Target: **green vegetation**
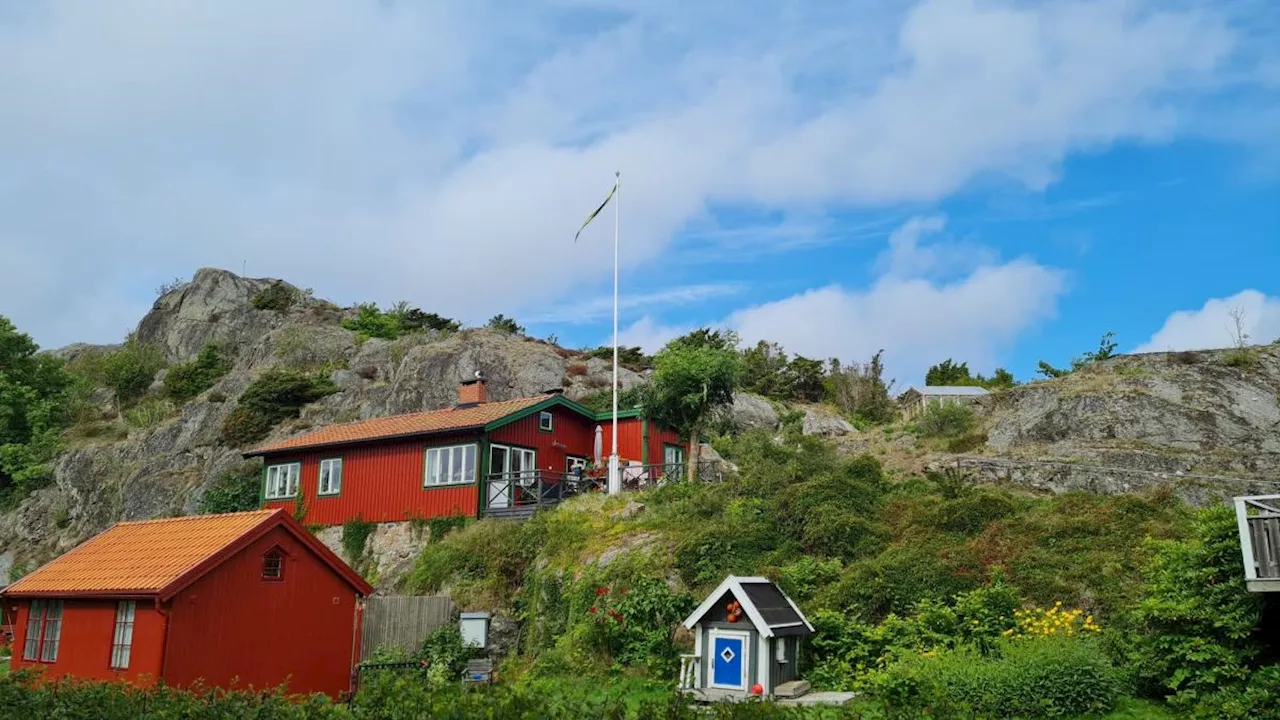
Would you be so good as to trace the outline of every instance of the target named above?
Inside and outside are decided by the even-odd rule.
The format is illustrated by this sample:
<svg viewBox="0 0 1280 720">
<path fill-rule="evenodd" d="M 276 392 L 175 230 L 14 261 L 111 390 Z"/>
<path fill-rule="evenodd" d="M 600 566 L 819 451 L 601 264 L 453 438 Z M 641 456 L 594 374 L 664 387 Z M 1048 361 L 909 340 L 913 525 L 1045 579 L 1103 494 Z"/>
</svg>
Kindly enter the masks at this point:
<svg viewBox="0 0 1280 720">
<path fill-rule="evenodd" d="M 257 293 L 251 299 L 251 304 L 255 309 L 283 312 L 288 310 L 298 302 L 300 293 L 288 284 L 281 281 L 276 281 Z"/>
<path fill-rule="evenodd" d="M 826 383 L 826 398 L 844 414 L 858 421 L 871 424 L 888 423 L 896 416 L 896 406 L 889 392 L 892 381 L 886 383 L 883 378 L 882 349 L 865 364 L 854 363 L 842 366 L 838 360 L 831 360 Z"/>
<path fill-rule="evenodd" d="M 274 369 L 268 371 L 255 380 L 240 397 L 236 407 L 224 422 L 221 433 L 222 442 L 235 447 L 244 447 L 265 437 L 276 424 L 288 418 L 296 417 L 303 406 L 339 391 L 327 375 L 305 373 L 284 369 Z"/>
<path fill-rule="evenodd" d="M 142 397 L 148 390 L 157 372 L 165 366 L 163 355 L 158 348 L 144 344 L 131 335 L 120 348 L 106 353 L 100 357 L 99 366 L 102 384 L 114 390 L 118 407 L 122 408 Z"/>
<path fill-rule="evenodd" d="M 975 421 L 972 409 L 965 404 L 949 402 L 936 402 L 929 405 L 916 421 L 916 428 L 927 437 L 945 437 L 952 438 L 961 436 L 969 432 L 973 428 Z"/>
<path fill-rule="evenodd" d="M 620 390 L 618 402 L 620 410 L 627 410 L 645 406 L 648 396 L 648 385 L 638 385 Z M 579 400 L 580 404 L 595 412 L 601 412 L 612 411 L 612 392 L 608 386 L 593 391 L 585 395 Z"/>
<path fill-rule="evenodd" d="M 513 318 L 508 318 L 502 314 L 498 314 L 491 318 L 486 325 L 487 328 L 501 332 L 516 335 L 525 335 L 525 328 L 517 323 Z"/>
<path fill-rule="evenodd" d="M 7 318 L 0 316 L 0 505 L 7 506 L 26 496 L 33 489 L 47 482 L 52 477 L 52 463 L 60 448 L 60 432 L 70 419 L 66 410 L 68 394 L 74 380 L 65 370 L 60 359 L 37 354 L 38 347 L 28 335 L 19 332 Z"/>
<path fill-rule="evenodd" d="M 175 411 L 174 405 L 168 400 L 162 397 L 149 397 L 139 401 L 132 406 L 124 410 L 122 414 L 125 421 L 129 427 L 146 430 L 156 426 L 173 415 Z"/>
<path fill-rule="evenodd" d="M 210 388 L 232 368 L 232 363 L 215 344 L 208 344 L 202 349 L 194 360 L 171 367 L 164 377 L 165 392 L 170 399 L 178 403 L 184 403 Z"/>
<path fill-rule="evenodd" d="M 740 389 L 774 399 L 808 402 L 821 402 L 824 398 L 826 369 L 821 361 L 797 355 L 789 360 L 781 345 L 760 341 L 756 346 L 742 350 Z"/>
<path fill-rule="evenodd" d="M 999 389 L 1012 387 L 1017 384 L 1012 374 L 1003 368 L 997 368 L 989 379 L 980 373 L 975 375 L 971 374 L 966 361 L 956 364 L 949 358 L 941 363 L 930 367 L 926 375 L 925 382 L 926 386 L 979 386 L 991 389 Z"/>
<path fill-rule="evenodd" d="M 245 462 L 219 475 L 210 486 L 206 488 L 200 499 L 199 510 L 201 514 L 212 514 L 253 510 L 259 508 L 262 486 L 262 465 L 258 462 Z"/>
<path fill-rule="evenodd" d="M 680 433 L 682 437 L 690 439 L 689 460 L 690 476 L 698 465 L 700 446 L 699 440 L 713 410 L 731 402 L 739 367 L 739 357 L 736 350 L 737 338 L 733 333 L 700 329 L 672 341 L 654 357 L 654 367 L 645 407 L 655 419 Z"/>
<path fill-rule="evenodd" d="M 1080 356 L 1073 359 L 1069 369 L 1063 369 L 1057 368 L 1042 359 L 1038 364 L 1038 374 L 1051 378 L 1063 377 L 1095 362 L 1111 358 L 1116 355 L 1115 351 L 1118 346 L 1114 339 L 1114 332 L 1107 332 L 1100 338 L 1098 350 L 1086 352 Z"/>
<path fill-rule="evenodd" d="M 388 340 L 393 340 L 408 334 L 431 331 L 447 334 L 458 331 L 461 327 L 460 323 L 451 319 L 410 306 L 406 301 L 400 301 L 386 311 L 380 311 L 376 303 L 358 304 L 356 317 L 342 321 L 342 326 L 347 329 L 356 332 L 360 339 L 378 338 Z"/>
<path fill-rule="evenodd" d="M 341 540 L 345 558 L 351 563 L 360 564 L 365 557 L 368 538 L 372 535 L 376 528 L 376 524 L 363 520 L 360 516 L 343 523 Z"/>
<path fill-rule="evenodd" d="M 653 359 L 645 354 L 639 346 L 620 346 L 618 350 L 619 364 L 635 371 L 641 371 L 651 368 Z M 583 352 L 583 357 L 601 359 L 612 363 L 613 355 L 613 346 L 600 346 Z"/>
</svg>

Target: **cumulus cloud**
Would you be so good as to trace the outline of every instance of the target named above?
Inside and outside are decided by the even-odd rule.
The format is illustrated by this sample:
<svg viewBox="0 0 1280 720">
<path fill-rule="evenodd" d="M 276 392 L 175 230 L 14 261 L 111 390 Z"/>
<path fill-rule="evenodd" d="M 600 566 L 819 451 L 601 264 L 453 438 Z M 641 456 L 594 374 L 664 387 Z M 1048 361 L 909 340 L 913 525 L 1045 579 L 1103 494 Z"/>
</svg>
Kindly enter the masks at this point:
<svg viewBox="0 0 1280 720">
<path fill-rule="evenodd" d="M 687 326 L 667 325 L 659 322 L 649 315 L 645 315 L 626 328 L 619 329 L 619 346 L 640 346 L 644 352 L 651 354 L 659 350 L 671 340 L 697 328 L 691 325 Z M 601 344 L 608 344 L 612 343 L 612 337 L 604 340 Z"/>
<path fill-rule="evenodd" d="M 1280 297 L 1270 297 L 1256 290 L 1244 290 L 1230 297 L 1207 300 L 1199 310 L 1183 310 L 1172 313 L 1146 343 L 1136 348 L 1133 352 L 1152 352 L 1220 348 L 1233 346 L 1237 340 L 1236 313 L 1241 318 L 1240 328 L 1250 344 L 1264 344 L 1280 339 Z"/>
<path fill-rule="evenodd" d="M 831 285 L 735 312 L 727 321 L 750 344 L 762 339 L 780 342 L 787 350 L 812 357 L 864 362 L 883 348 L 887 367 L 902 384 L 919 383 L 928 366 L 949 357 L 967 361 L 976 370 L 990 370 L 996 365 L 1000 351 L 1008 347 L 1020 333 L 1055 314 L 1057 298 L 1066 290 L 1064 273 L 1024 258 L 1002 263 L 990 260 L 952 280 L 931 280 L 920 275 L 940 269 L 933 262 L 922 264 L 909 262 L 930 249 L 918 245 L 923 228 L 938 231 L 944 226 L 940 218 L 914 218 L 901 227 L 888 251 L 887 267 L 893 269 L 864 290 Z M 911 243 L 902 242 L 903 233 L 912 237 Z"/>
<path fill-rule="evenodd" d="M 470 321 L 552 307 L 594 280 L 606 287 L 612 252 L 596 227 L 576 246 L 569 241 L 578 221 L 623 170 L 624 268 L 636 271 L 659 261 L 679 230 L 728 206 L 814 213 L 814 208 L 937 199 L 991 173 L 1042 188 L 1068 153 L 1127 139 L 1158 141 L 1179 132 L 1184 118 L 1230 69 L 1239 38 L 1216 8 L 1114 0 L 1044 2 L 923 0 L 912 6 L 806 3 L 744 9 L 740 3 L 612 2 L 419 4 L 358 0 L 225 0 L 215 3 L 42 0 L 7 8 L 0 21 L 0 253 L 6 273 L 0 308 L 45 343 L 118 339 L 151 302 L 150 288 L 203 264 L 285 277 L 341 301 L 402 299 Z M 564 277 L 569 267 L 579 283 L 528 282 L 529 278 Z"/>
</svg>

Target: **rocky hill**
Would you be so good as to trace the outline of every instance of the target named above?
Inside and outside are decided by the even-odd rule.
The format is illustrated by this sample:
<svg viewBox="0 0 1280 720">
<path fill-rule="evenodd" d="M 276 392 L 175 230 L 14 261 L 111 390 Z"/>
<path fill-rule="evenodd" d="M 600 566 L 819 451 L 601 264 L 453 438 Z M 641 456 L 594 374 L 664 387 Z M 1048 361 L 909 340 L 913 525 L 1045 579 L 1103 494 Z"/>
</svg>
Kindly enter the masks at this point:
<svg viewBox="0 0 1280 720">
<path fill-rule="evenodd" d="M 115 435 L 69 431 L 67 451 L 57 460 L 53 481 L 0 518 L 0 581 L 13 564 L 27 566 L 43 561 L 117 521 L 196 511 L 201 497 L 218 476 L 241 463 L 240 451 L 219 439 L 222 425 L 252 381 L 271 369 L 293 369 L 326 375 L 339 389 L 271 430 L 274 439 L 320 424 L 446 407 L 455 399 L 457 382 L 484 371 L 494 399 L 510 399 L 560 387 L 575 399 L 609 385 L 609 363 L 542 341 L 486 329 L 414 332 L 394 340 L 364 339 L 341 324 L 357 314 L 274 279 L 247 279 L 225 271 L 202 268 L 193 279 L 162 294 L 136 328 L 136 340 L 161 351 L 170 366 L 192 360 L 211 342 L 222 348 L 233 364 L 217 383 L 158 420 L 127 430 L 117 418 Z M 1123 356 L 1096 363 L 1063 378 L 1026 384 L 991 396 L 978 409 L 978 425 L 963 452 L 916 435 L 906 423 L 860 431 L 826 407 L 789 407 L 740 393 L 727 416 L 727 427 L 776 429 L 785 426 L 829 438 L 847 453 L 870 453 L 881 458 L 892 475 L 958 466 L 976 480 L 1014 484 L 1051 491 L 1078 488 L 1111 493 L 1175 482 L 1191 497 L 1269 490 L 1276 486 L 1253 484 L 1241 478 L 1280 479 L 1280 347 L 1251 348 L 1245 361 L 1224 351 Z M 111 392 L 100 389 L 93 396 L 105 415 L 117 416 Z M 71 361 L 95 348 L 76 344 L 55 352 Z M 259 298 L 283 290 L 291 302 L 273 307 Z M 640 374 L 623 369 L 620 380 L 625 387 L 645 380 Z M 153 393 L 163 388 L 164 369 L 153 382 Z"/>
</svg>

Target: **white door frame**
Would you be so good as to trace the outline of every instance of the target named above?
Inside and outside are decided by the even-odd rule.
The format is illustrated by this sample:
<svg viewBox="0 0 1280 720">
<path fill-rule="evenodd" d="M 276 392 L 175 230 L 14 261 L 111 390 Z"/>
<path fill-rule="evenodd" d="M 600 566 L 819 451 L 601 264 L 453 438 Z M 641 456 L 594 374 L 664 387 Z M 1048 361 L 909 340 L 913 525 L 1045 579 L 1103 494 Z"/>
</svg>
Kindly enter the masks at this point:
<svg viewBox="0 0 1280 720">
<path fill-rule="evenodd" d="M 731 630 L 716 628 L 709 628 L 709 635 L 710 655 L 709 659 L 707 685 L 712 688 L 747 691 L 747 686 L 752 652 L 751 648 L 750 633 L 746 631 Z M 744 655 L 741 662 L 741 685 L 722 685 L 715 682 L 714 656 L 716 644 L 714 640 L 718 637 L 741 639 L 741 648 Z"/>
</svg>

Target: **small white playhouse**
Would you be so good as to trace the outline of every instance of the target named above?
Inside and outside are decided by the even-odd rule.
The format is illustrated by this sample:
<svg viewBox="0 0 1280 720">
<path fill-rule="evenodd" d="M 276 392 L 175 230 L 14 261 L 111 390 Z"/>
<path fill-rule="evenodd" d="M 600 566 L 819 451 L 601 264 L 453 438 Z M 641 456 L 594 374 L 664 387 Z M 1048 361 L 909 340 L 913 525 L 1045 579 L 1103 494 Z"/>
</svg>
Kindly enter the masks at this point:
<svg viewBox="0 0 1280 720">
<path fill-rule="evenodd" d="M 730 576 L 723 581 L 682 624 L 694 632 L 695 643 L 694 654 L 682 656 L 680 684 L 683 691 L 701 700 L 742 699 L 753 695 L 778 698 L 794 698 L 807 693 L 808 683 L 798 679 L 798 655 L 801 638 L 811 635 L 815 630 L 795 604 L 776 585 L 766 578 Z"/>
</svg>

